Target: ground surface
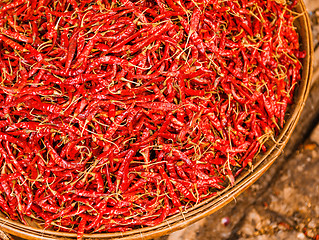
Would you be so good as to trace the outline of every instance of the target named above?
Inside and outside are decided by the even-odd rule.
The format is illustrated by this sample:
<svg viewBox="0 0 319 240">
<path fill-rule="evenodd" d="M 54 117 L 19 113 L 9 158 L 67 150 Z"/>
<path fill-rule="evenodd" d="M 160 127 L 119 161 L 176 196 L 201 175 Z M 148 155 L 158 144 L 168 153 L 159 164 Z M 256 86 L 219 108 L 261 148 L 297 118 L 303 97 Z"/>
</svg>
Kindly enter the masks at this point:
<svg viewBox="0 0 319 240">
<path fill-rule="evenodd" d="M 319 123 L 319 18 L 319 0 L 306 0 L 305 2 L 313 23 L 313 33 L 315 49 L 314 74 L 310 93 L 300 120 L 283 153 L 263 176 L 247 190 L 224 208 L 208 217 L 184 229 L 154 240 L 232 240 L 236 239 L 243 240 L 253 240 L 312 239 L 319 240 Z M 13 239 L 0 230 L 0 240 Z"/>
</svg>

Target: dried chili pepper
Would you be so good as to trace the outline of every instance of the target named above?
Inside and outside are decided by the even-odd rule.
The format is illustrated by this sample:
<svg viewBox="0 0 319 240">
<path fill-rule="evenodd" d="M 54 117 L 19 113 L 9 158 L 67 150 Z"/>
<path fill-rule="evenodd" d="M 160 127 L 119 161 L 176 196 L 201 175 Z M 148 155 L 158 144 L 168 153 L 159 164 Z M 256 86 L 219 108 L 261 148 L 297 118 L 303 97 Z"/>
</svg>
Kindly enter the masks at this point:
<svg viewBox="0 0 319 240">
<path fill-rule="evenodd" d="M 0 69 L 1 73 L 0 98 L 0 209 L 13 219 L 25 222 L 24 216 L 43 220 L 47 229 L 76 232 L 81 240 L 84 233 L 127 231 L 144 226 L 154 226 L 162 222 L 169 216 L 182 212 L 204 200 L 217 194 L 219 190 L 236 183 L 236 176 L 253 164 L 257 153 L 265 150 L 264 140 L 278 133 L 285 123 L 285 114 L 300 79 L 301 61 L 306 52 L 300 50 L 299 37 L 293 25 L 294 15 L 283 9 L 292 7 L 296 2 L 281 4 L 275 1 L 206 1 L 198 3 L 191 1 L 96 1 L 10 0 L 0 4 Z"/>
</svg>

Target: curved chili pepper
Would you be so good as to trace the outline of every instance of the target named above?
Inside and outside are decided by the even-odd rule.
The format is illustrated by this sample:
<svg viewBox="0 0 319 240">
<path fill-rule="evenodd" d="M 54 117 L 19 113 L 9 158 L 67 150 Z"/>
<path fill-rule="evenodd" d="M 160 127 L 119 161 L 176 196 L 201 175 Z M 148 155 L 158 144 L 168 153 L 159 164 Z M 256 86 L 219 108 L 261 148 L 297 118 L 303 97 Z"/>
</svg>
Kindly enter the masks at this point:
<svg viewBox="0 0 319 240">
<path fill-rule="evenodd" d="M 0 40 L 4 42 L 14 49 L 18 50 L 22 52 L 24 51 L 24 47 L 23 47 L 19 44 L 12 40 L 6 37 L 1 34 L 0 35 Z"/>
<path fill-rule="evenodd" d="M 260 150 L 265 151 L 266 145 L 259 143 L 264 136 L 279 133 L 279 126 L 284 126 L 286 110 L 300 79 L 302 65 L 299 61 L 306 53 L 300 50 L 298 34 L 293 27 L 294 16 L 275 1 L 241 1 L 167 1 L 86 1 L 68 0 L 56 2 L 49 0 L 29 1 L 13 0 L 0 5 L 0 43 L 1 47 L 0 64 L 2 83 L 0 87 L 0 164 L 2 171 L 0 175 L 0 208 L 12 218 L 26 222 L 25 216 L 33 216 L 46 222 L 44 227 L 77 233 L 80 240 L 84 233 L 121 231 L 159 224 L 168 217 L 217 194 L 219 190 L 234 184 L 238 174 L 251 165 Z M 290 9 L 290 2 L 284 6 Z"/>
<path fill-rule="evenodd" d="M 0 8 L 0 13 L 5 12 L 11 9 L 15 8 L 20 5 L 28 1 L 26 0 L 17 0 L 13 2 L 4 6 L 1 10 Z"/>
</svg>

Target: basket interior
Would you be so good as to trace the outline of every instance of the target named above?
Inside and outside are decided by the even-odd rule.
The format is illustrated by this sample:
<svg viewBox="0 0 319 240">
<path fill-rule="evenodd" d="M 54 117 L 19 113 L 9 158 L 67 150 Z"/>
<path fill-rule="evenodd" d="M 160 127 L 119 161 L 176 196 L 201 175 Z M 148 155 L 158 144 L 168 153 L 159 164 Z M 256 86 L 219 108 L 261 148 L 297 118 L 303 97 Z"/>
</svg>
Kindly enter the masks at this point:
<svg viewBox="0 0 319 240">
<path fill-rule="evenodd" d="M 208 199 L 180 214 L 175 215 L 169 218 L 164 222 L 154 227 L 149 227 L 137 229 L 122 233 L 85 234 L 83 238 L 94 239 L 148 239 L 160 236 L 181 229 L 190 224 L 218 210 L 230 202 L 259 178 L 271 165 L 280 154 L 292 133 L 297 122 L 306 100 L 309 91 L 311 79 L 313 51 L 311 33 L 310 22 L 303 2 L 299 2 L 295 9 L 301 15 L 296 19 L 295 24 L 300 35 L 301 49 L 306 51 L 307 55 L 302 62 L 303 67 L 302 72 L 302 78 L 294 96 L 294 104 L 290 106 L 286 115 L 286 119 L 284 127 L 276 138 L 276 142 L 269 140 L 267 143 L 267 152 L 259 154 L 256 158 L 252 168 L 248 171 L 242 172 L 237 178 L 234 186 L 226 188 L 214 197 Z M 14 235 L 29 239 L 76 239 L 76 234 L 41 229 L 42 223 L 27 219 L 29 226 L 7 219 L 5 215 L 0 212 L 0 225 L 3 230 Z"/>
</svg>

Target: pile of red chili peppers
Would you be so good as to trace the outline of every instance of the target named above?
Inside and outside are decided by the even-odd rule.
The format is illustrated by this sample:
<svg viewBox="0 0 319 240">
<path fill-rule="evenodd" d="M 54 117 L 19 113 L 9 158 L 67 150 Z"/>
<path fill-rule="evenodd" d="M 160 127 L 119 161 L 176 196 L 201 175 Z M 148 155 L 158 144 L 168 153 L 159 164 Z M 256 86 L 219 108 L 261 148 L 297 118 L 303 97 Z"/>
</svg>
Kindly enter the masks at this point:
<svg viewBox="0 0 319 240">
<path fill-rule="evenodd" d="M 127 231 L 138 227 L 157 225 L 170 216 L 185 211 L 196 204 L 217 194 L 219 190 L 233 184 L 237 175 L 250 166 L 255 156 L 266 149 L 264 143 L 280 131 L 284 124 L 287 105 L 292 103 L 294 90 L 300 79 L 301 60 L 306 52 L 300 51 L 299 38 L 293 23 L 298 16 L 292 9 L 297 2 L 266 0 L 181 0 L 177 1 L 167 0 L 140 1 L 128 0 L 3 0 L 0 4 L 0 63 L 1 73 L 0 96 L 0 208 L 9 218 L 26 223 L 26 216 L 42 221 L 45 228 L 77 233 L 79 240 L 84 233 Z"/>
</svg>

